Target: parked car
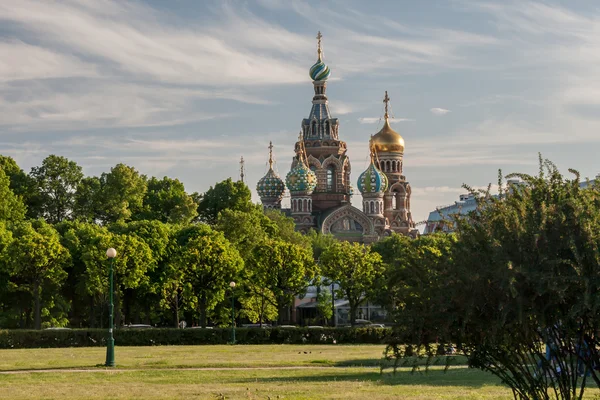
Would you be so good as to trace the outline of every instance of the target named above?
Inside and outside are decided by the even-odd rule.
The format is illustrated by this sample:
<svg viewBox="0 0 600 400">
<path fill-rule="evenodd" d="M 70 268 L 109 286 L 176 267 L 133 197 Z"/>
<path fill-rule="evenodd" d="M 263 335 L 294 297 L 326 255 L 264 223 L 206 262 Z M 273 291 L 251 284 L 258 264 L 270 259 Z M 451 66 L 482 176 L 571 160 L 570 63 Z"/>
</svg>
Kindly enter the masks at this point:
<svg viewBox="0 0 600 400">
<path fill-rule="evenodd" d="M 146 324 L 130 324 L 122 326 L 125 329 L 148 329 L 153 328 L 153 326 Z"/>
<path fill-rule="evenodd" d="M 65 327 L 47 327 L 49 328 L 45 328 L 45 330 L 71 330 L 71 328 Z"/>
<path fill-rule="evenodd" d="M 242 324 L 241 327 L 244 328 L 270 328 L 271 326 L 272 325 L 264 324 Z"/>
<path fill-rule="evenodd" d="M 385 325 L 384 324 L 372 323 L 373 324 L 366 325 L 366 327 L 375 328 L 385 328 Z"/>
</svg>

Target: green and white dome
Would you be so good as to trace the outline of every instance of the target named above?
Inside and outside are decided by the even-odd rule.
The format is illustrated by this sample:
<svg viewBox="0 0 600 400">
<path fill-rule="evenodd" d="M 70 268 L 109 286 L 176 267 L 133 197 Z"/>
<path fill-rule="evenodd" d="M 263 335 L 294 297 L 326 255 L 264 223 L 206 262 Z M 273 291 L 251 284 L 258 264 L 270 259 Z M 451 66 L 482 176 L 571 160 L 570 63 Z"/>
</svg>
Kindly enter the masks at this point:
<svg viewBox="0 0 600 400">
<path fill-rule="evenodd" d="M 317 178 L 314 172 L 307 167 L 301 157 L 299 161 L 296 165 L 286 176 L 286 184 L 291 193 L 299 193 L 303 192 L 309 194 L 313 192 L 317 184 Z"/>
<path fill-rule="evenodd" d="M 372 194 L 381 193 L 385 192 L 388 186 L 388 180 L 385 174 L 378 169 L 372 160 L 369 166 L 359 177 L 357 183 L 359 191 L 363 194 Z"/>
<path fill-rule="evenodd" d="M 256 189 L 262 201 L 263 200 L 280 200 L 283 198 L 285 190 L 285 185 L 282 179 L 276 174 L 272 168 L 270 168 L 266 175 L 258 181 Z"/>
</svg>

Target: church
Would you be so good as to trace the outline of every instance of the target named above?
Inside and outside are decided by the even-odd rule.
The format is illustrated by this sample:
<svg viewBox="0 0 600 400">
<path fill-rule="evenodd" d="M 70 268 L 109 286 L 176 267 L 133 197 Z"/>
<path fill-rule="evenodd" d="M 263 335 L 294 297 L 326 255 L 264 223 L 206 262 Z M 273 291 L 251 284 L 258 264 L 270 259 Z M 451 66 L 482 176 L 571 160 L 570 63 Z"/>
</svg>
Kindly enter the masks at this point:
<svg viewBox="0 0 600 400">
<path fill-rule="evenodd" d="M 273 169 L 273 145 L 269 144 L 269 169 L 265 176 L 258 181 L 257 188 L 264 209 L 279 209 L 294 218 L 297 230 L 305 233 L 312 229 L 334 236 L 342 240 L 365 243 L 371 243 L 389 235 L 393 232 L 414 237 L 418 235 L 410 210 L 411 187 L 403 172 L 404 138 L 390 127 L 388 111 L 389 98 L 386 91 L 384 99 L 385 109 L 383 128 L 365 143 L 370 153 L 370 166 L 358 176 L 357 187 L 362 195 L 362 210 L 351 205 L 353 190 L 351 183 L 351 164 L 347 153 L 347 145 L 339 136 L 340 121 L 331 115 L 326 94 L 327 82 L 332 70 L 323 62 L 321 42 L 322 35 L 319 31 L 317 51 L 318 60 L 308 71 L 315 90 L 309 117 L 303 119 L 290 170 L 284 181 Z M 287 187 L 289 191 L 291 208 L 282 210 L 281 203 Z"/>
</svg>

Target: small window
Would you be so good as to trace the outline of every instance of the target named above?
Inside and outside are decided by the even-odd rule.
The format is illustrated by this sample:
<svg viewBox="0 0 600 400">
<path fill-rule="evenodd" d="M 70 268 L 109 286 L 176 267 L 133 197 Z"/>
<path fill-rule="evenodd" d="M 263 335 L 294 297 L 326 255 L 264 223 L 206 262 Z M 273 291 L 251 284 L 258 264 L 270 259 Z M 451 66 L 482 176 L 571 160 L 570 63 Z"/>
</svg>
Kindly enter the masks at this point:
<svg viewBox="0 0 600 400">
<path fill-rule="evenodd" d="M 328 167 L 327 172 L 327 190 L 330 191 L 334 191 L 335 189 L 335 178 L 334 174 L 335 172 L 333 167 Z"/>
</svg>

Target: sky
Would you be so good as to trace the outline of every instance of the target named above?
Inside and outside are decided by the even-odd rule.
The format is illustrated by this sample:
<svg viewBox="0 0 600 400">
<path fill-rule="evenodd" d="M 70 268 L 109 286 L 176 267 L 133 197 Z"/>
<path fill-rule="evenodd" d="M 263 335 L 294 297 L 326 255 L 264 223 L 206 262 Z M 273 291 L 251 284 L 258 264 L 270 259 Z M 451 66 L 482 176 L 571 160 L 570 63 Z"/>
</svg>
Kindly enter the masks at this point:
<svg viewBox="0 0 600 400">
<path fill-rule="evenodd" d="M 384 91 L 389 92 L 393 128 L 405 138 L 404 172 L 412 188 L 411 204 L 414 221 L 423 221 L 434 208 L 457 201 L 463 184 L 481 188 L 496 183 L 499 168 L 505 175 L 512 172 L 537 173 L 538 153 L 554 162 L 566 174 L 570 167 L 593 179 L 600 171 L 597 150 L 600 139 L 600 4 L 596 1 L 459 0 L 393 1 L 334 0 L 330 1 L 277 0 L 227 1 L 0 0 L 0 154 L 12 156 L 26 172 L 50 154 L 65 156 L 82 166 L 86 175 L 99 175 L 119 163 L 127 163 L 149 176 L 180 178 L 189 192 L 202 192 L 227 177 L 239 178 L 239 157 L 245 158 L 246 179 L 257 202 L 256 183 L 267 171 L 268 143 L 273 141 L 278 170 L 283 178 L 289 169 L 301 122 L 309 113 L 314 89 L 307 71 L 316 60 L 316 33 L 322 31 L 324 59 L 332 71 L 327 90 L 331 113 L 340 120 L 340 139 L 348 142 L 353 184 L 368 164 L 368 139 L 382 127 Z M 361 197 L 355 194 L 353 204 L 361 209 Z"/>
</svg>

